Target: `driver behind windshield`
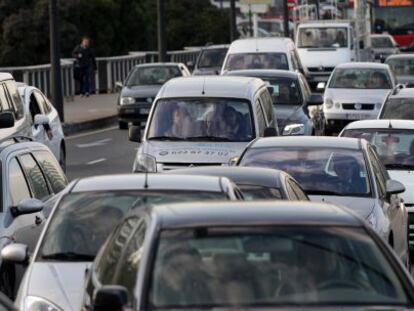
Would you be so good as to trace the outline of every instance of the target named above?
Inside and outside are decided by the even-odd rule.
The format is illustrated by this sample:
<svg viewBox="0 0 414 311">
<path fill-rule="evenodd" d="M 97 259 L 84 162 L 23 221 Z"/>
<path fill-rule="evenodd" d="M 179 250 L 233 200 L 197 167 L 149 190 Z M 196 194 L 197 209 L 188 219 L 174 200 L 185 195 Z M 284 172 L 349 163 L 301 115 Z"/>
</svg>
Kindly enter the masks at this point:
<svg viewBox="0 0 414 311">
<path fill-rule="evenodd" d="M 372 75 L 371 80 L 370 78 L 368 87 L 374 89 L 385 89 L 389 88 L 387 79 L 384 74 L 383 74 L 379 72 L 374 72 Z"/>
<path fill-rule="evenodd" d="M 232 107 L 231 106 L 227 106 L 224 111 L 224 118 L 227 128 L 226 133 L 226 137 L 237 140 L 243 140 L 246 134 L 245 135 L 245 130 L 246 128 L 243 123 L 243 118 L 242 114 Z"/>
<path fill-rule="evenodd" d="M 359 163 L 354 157 L 350 156 L 341 155 L 337 155 L 333 157 L 333 168 L 337 176 L 341 182 L 339 186 L 343 188 L 341 192 L 346 193 L 366 193 L 366 186 L 365 179 L 361 175 L 361 168 Z"/>
<path fill-rule="evenodd" d="M 339 31 L 338 31 L 336 35 L 335 42 L 335 44 L 337 44 L 341 47 L 345 47 L 347 45 L 346 40 L 344 33 L 345 32 Z"/>
</svg>

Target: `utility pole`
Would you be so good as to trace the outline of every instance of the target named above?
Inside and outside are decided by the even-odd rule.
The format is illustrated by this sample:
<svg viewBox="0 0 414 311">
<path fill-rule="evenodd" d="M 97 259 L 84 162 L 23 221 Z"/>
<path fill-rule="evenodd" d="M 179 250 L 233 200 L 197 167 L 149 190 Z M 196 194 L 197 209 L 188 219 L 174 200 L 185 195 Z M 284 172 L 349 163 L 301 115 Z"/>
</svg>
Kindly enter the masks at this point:
<svg viewBox="0 0 414 311">
<path fill-rule="evenodd" d="M 236 20 L 235 1 L 236 0 L 230 0 L 230 40 L 231 42 L 235 40 L 236 40 Z"/>
<path fill-rule="evenodd" d="M 50 0 L 49 5 L 49 12 L 50 34 L 50 46 L 51 68 L 51 86 L 52 101 L 59 115 L 61 121 L 64 122 L 64 111 L 62 91 L 61 75 L 60 56 L 60 42 L 59 23 L 58 0 Z"/>
<path fill-rule="evenodd" d="M 284 32 L 284 36 L 286 37 L 290 37 L 289 24 L 289 16 L 288 5 L 287 1 L 289 0 L 282 0 L 283 2 L 283 18 Z"/>
<path fill-rule="evenodd" d="M 159 62 L 165 62 L 166 60 L 166 54 L 165 33 L 165 17 L 164 0 L 157 0 L 158 16 L 158 54 Z"/>
<path fill-rule="evenodd" d="M 251 4 L 249 4 L 249 27 L 250 37 L 253 37 L 254 33 L 253 32 L 253 26 L 252 15 Z M 282 0 L 284 1 L 286 0 Z"/>
</svg>

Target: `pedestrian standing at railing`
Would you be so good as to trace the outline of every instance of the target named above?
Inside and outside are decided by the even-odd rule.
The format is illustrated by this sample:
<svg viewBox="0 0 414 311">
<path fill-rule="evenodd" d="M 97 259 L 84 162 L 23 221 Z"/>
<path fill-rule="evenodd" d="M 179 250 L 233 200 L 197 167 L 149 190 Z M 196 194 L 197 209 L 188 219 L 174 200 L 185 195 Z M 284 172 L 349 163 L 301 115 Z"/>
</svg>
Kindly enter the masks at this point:
<svg viewBox="0 0 414 311">
<path fill-rule="evenodd" d="M 74 67 L 75 79 L 78 79 L 80 83 L 80 91 L 82 96 L 89 96 L 91 93 L 91 80 L 92 74 L 96 69 L 96 65 L 95 54 L 93 49 L 90 45 L 90 39 L 87 37 L 83 37 L 80 44 L 76 46 L 73 52 L 73 56 L 75 59 Z"/>
</svg>

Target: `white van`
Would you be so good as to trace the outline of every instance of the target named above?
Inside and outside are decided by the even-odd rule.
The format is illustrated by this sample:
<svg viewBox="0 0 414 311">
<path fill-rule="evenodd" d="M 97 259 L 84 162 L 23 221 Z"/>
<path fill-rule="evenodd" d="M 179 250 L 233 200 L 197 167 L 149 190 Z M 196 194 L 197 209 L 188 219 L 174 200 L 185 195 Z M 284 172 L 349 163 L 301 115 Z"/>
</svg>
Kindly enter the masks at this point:
<svg viewBox="0 0 414 311">
<path fill-rule="evenodd" d="M 305 74 L 305 71 L 300 61 L 300 59 L 295 46 L 292 40 L 288 38 L 251 38 L 247 39 L 240 39 L 233 42 L 230 46 L 223 64 L 221 73 L 235 70 L 254 69 L 279 69 L 293 71 L 297 71 Z"/>
</svg>

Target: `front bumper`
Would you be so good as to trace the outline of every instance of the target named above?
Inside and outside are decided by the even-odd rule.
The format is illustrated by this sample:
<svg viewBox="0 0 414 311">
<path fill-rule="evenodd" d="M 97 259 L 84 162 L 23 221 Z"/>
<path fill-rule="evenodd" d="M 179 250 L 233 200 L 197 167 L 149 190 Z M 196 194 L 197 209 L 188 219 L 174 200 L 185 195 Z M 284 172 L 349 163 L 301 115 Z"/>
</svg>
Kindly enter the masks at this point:
<svg viewBox="0 0 414 311">
<path fill-rule="evenodd" d="M 120 121 L 129 122 L 146 122 L 149 114 L 150 109 L 152 105 L 151 103 L 140 103 L 138 104 L 125 105 L 119 106 L 117 107 L 118 113 L 118 117 Z"/>
</svg>

